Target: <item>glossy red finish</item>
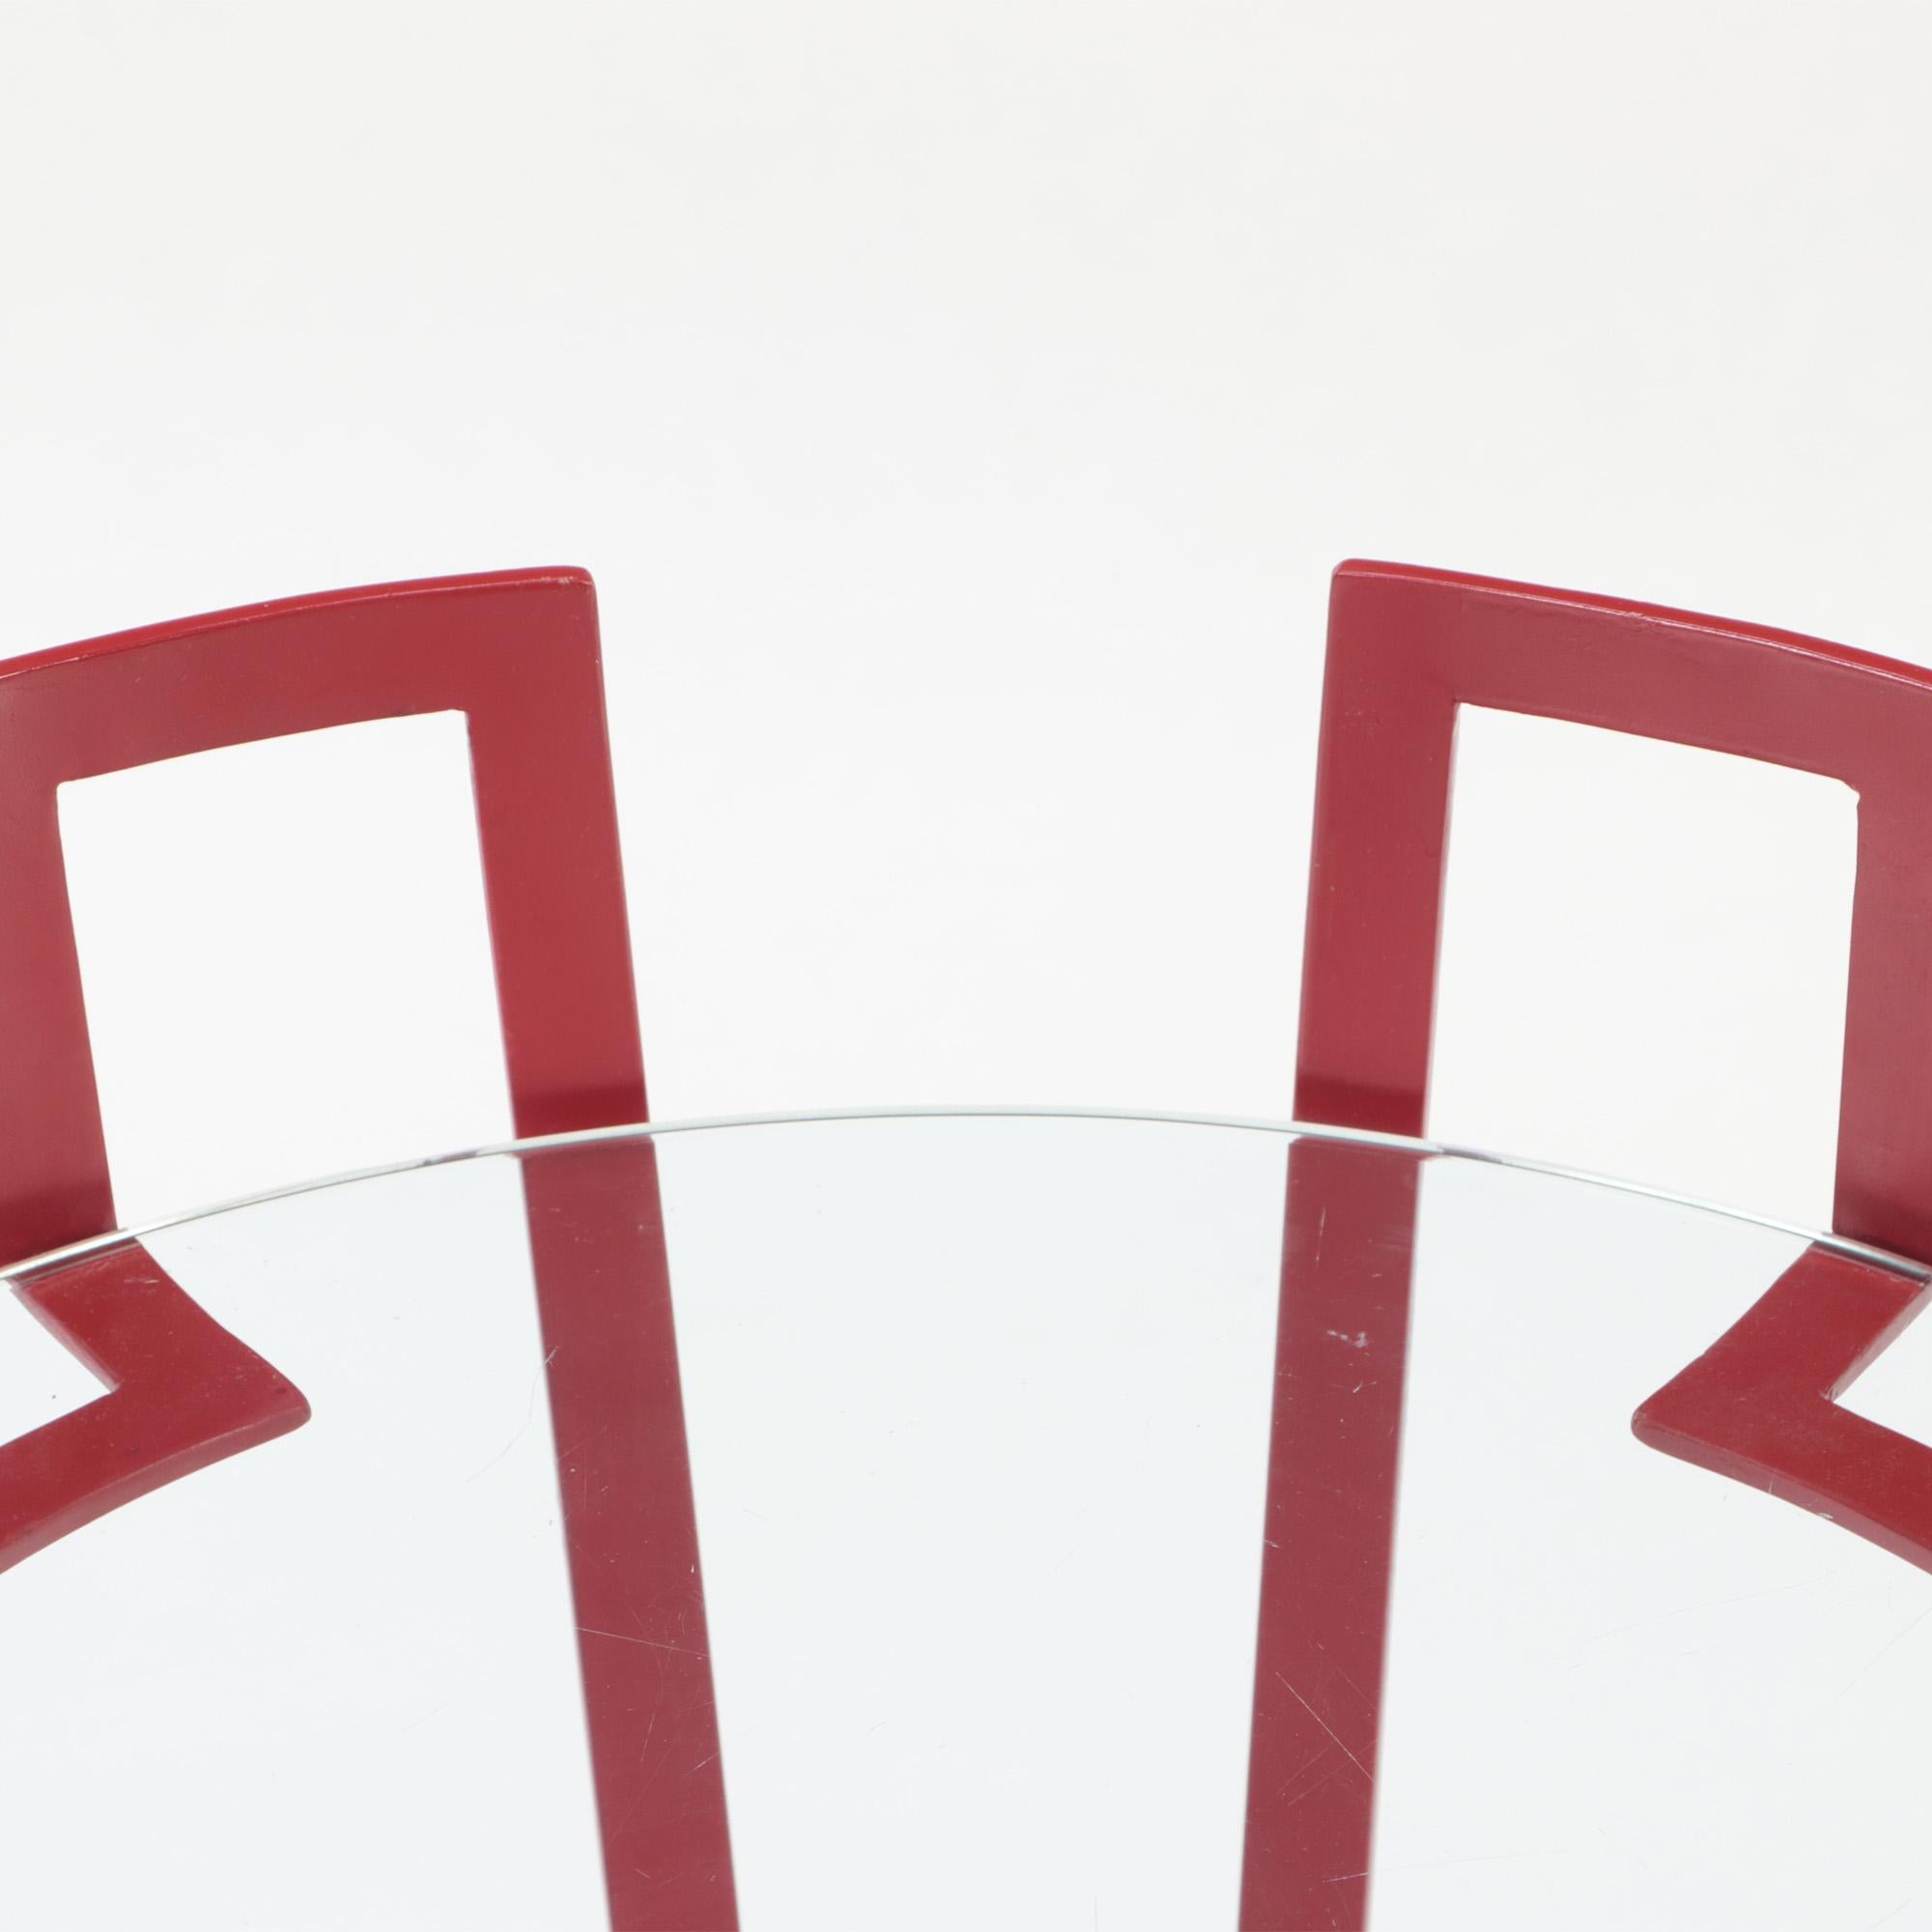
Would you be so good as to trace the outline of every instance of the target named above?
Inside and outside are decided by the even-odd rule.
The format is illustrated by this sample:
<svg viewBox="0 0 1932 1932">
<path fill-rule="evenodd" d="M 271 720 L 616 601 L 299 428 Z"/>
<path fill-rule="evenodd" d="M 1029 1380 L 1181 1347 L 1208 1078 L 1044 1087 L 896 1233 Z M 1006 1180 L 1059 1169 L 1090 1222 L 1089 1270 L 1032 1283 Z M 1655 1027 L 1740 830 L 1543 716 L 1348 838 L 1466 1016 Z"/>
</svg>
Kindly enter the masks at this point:
<svg viewBox="0 0 1932 1932">
<path fill-rule="evenodd" d="M 1309 1141 L 1292 1147 L 1264 1538 L 1240 1924 L 1257 1928 L 1356 1925 L 1364 1918 L 1394 1520 L 1410 1262 L 1420 1164 L 1413 1152 Z"/>
<path fill-rule="evenodd" d="M 1463 703 L 1562 719 L 1767 760 L 1839 779 L 1859 792 L 1858 847 L 1833 1229 L 1907 1256 L 1932 1256 L 1932 1124 L 1919 1071 L 1932 1058 L 1932 672 L 1786 633 L 1612 600 L 1376 563 L 1347 563 L 1335 575 L 1323 699 L 1295 1098 L 1296 1118 L 1417 1134 L 1423 1132 L 1455 719 Z"/>
<path fill-rule="evenodd" d="M 0 1552 L 11 1565 L 103 1514 L 196 1469 L 296 1429 L 310 1417 L 308 1402 L 292 1383 L 211 1319 L 142 1252 L 119 1249 L 22 1285 L 17 1293 L 30 1311 L 112 1389 L 111 1393 L 0 1447 Z"/>
<path fill-rule="evenodd" d="M 1420 1135 L 1424 1128 L 1456 713 L 1464 702 L 1586 724 L 1789 765 L 1842 780 L 1860 794 L 1859 836 L 1834 1208 L 1835 1232 L 1915 1257 L 1932 1257 L 1932 1122 L 1920 1071 L 1932 1057 L 1932 672 L 1786 633 L 1613 600 L 1385 564 L 1347 563 L 1333 581 L 1309 898 L 1295 1115 L 1314 1122 Z M 1370 1162 L 1317 1190 L 1300 1180 L 1307 1163 L 1332 1167 L 1336 1151 L 1301 1144 L 1293 1152 L 1242 1913 L 1248 1927 L 1357 1927 L 1366 1921 L 1374 1768 L 1414 1208 Z M 1642 1441 L 1811 1508 L 1932 1569 L 1932 1449 L 1836 1408 L 1833 1400 L 1920 1307 L 1925 1291 L 1905 1277 L 1814 1247 L 1702 1357 L 1639 1406 L 1633 1425 Z M 1334 1332 L 1364 1332 L 1377 1372 L 1371 1418 L 1345 1424 L 1333 1396 Z M 1339 1260 L 1308 1218 L 1326 1210 L 1331 1244 L 1338 1201 L 1349 1201 L 1352 1256 Z M 1353 1776 L 1335 1774 L 1331 1753 L 1345 1742 Z"/>
<path fill-rule="evenodd" d="M 62 782 L 224 746 L 375 719 L 461 709 L 469 721 L 477 813 L 511 1096 L 519 1135 L 641 1119 L 644 1092 L 605 727 L 593 586 L 582 572 L 554 571 L 437 581 L 291 600 L 150 628 L 0 663 L 0 855 L 13 915 L 0 930 L 0 1057 L 14 1102 L 0 1118 L 0 1255 L 17 1258 L 108 1230 L 114 1219 L 58 833 L 55 790 Z"/>
<path fill-rule="evenodd" d="M 1921 1310 L 1927 1293 L 1920 1283 L 1814 1244 L 1731 1329 L 1637 1409 L 1633 1426 L 1641 1441 L 1829 1518 L 1921 1568 L 1932 1569 L 1932 1448 L 1837 1406 L 1835 1399 Z"/>
<path fill-rule="evenodd" d="M 617 1932 L 705 1932 L 737 1924 L 724 1783 L 654 1146 L 632 1141 L 522 1160 L 559 1475 L 608 1889 Z"/>
<path fill-rule="evenodd" d="M 548 570 L 379 586 L 231 611 L 0 663 L 0 869 L 8 879 L 10 917 L 0 930 L 0 1055 L 10 1103 L 0 1115 L 0 1255 L 13 1260 L 108 1231 L 115 1223 L 60 844 L 55 793 L 61 782 L 223 746 L 377 719 L 459 709 L 468 716 L 483 868 L 514 1123 L 526 1136 L 643 1121 L 645 1100 L 604 709 L 593 587 L 581 571 Z M 630 1150 L 596 1214 L 534 1172 L 528 1205 L 612 1919 L 625 1932 L 735 1925 L 724 1806 L 654 1168 L 647 1151 Z M 0 1567 L 161 1484 L 300 1424 L 308 1410 L 298 1392 L 205 1316 L 157 1270 L 100 1263 L 28 1304 L 111 1384 L 105 1397 L 0 1449 Z M 649 1778 L 666 1751 L 683 1756 L 676 1778 Z"/>
</svg>

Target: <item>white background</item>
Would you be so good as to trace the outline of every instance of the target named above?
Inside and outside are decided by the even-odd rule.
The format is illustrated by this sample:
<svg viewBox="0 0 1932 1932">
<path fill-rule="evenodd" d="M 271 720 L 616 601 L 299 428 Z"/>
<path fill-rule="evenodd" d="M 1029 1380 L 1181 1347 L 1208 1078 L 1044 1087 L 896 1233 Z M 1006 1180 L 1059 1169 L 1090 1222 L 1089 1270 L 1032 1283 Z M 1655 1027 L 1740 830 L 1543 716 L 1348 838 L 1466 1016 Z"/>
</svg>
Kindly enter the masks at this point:
<svg viewBox="0 0 1932 1932">
<path fill-rule="evenodd" d="M 1621 593 L 1776 623 L 1910 658 L 1932 654 L 1924 548 L 1928 401 L 1926 35 L 1912 6 L 962 5 L 58 6 L 10 0 L 0 18 L 0 651 L 327 585 L 527 563 L 578 561 L 598 577 L 646 1042 L 657 1116 L 891 1100 L 1047 1099 L 1281 1114 L 1288 1110 L 1325 580 L 1344 554 L 1384 555 Z M 1815 785 L 1738 791 L 1702 757 L 1600 767 L 1557 738 L 1495 729 L 1486 785 L 1461 803 L 1437 1128 L 1814 1216 L 1827 1210 L 1851 819 Z M 434 786 L 372 750 L 380 783 L 240 767 L 203 798 L 127 792 L 75 863 L 117 1159 L 129 1212 L 497 1129 L 501 1091 L 477 1072 L 488 993 L 439 1000 L 463 953 Z"/>
<path fill-rule="evenodd" d="M 892 1101 L 1061 1101 L 1282 1115 L 1289 1109 L 1326 576 L 1350 554 L 1463 568 L 1708 610 L 1932 663 L 1926 545 L 1932 364 L 1926 26 L 1909 4 L 1356 5 L 887 0 L 873 4 L 64 5 L 0 0 L 0 654 L 305 589 L 522 564 L 582 563 L 598 579 L 646 1048 L 658 1117 Z M 1854 801 L 1829 783 L 1570 729 L 1463 719 L 1435 1127 L 1816 1220 L 1828 1212 Z M 120 1200 L 128 1215 L 503 1131 L 459 729 L 440 718 L 71 787 L 62 804 Z M 1932 1436 L 1931 1325 L 1889 1354 L 1859 1405 Z"/>
</svg>

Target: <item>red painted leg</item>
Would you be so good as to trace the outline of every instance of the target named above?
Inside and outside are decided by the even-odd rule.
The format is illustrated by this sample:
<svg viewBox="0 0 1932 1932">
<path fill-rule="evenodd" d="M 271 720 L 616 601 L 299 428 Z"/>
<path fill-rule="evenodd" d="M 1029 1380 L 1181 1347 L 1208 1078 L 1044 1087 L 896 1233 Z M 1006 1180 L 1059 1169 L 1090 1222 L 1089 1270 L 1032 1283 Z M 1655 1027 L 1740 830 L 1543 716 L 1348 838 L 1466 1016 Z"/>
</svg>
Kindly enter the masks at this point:
<svg viewBox="0 0 1932 1932">
<path fill-rule="evenodd" d="M 1715 1345 L 1638 1407 L 1633 1431 L 1648 1445 L 1820 1514 L 1923 1568 L 1932 1569 L 1932 1448 L 1838 1406 L 1835 1400 L 1914 1318 L 1930 1293 L 1926 1284 L 1814 1245 Z"/>
<path fill-rule="evenodd" d="M 108 1394 L 0 1447 L 0 1570 L 9 1567 L 99 1517 L 177 1479 L 293 1430 L 308 1420 L 310 1408 L 299 1389 L 206 1315 L 139 1246 L 127 1246 L 20 1285 L 15 1292 L 36 1317 L 110 1386 Z"/>
<path fill-rule="evenodd" d="M 1419 1160 L 1406 1152 L 1303 1141 L 1291 1149 L 1240 1920 L 1245 1932 L 1361 1927 L 1365 1917 Z"/>
<path fill-rule="evenodd" d="M 648 1142 L 622 1142 L 523 1162 L 607 1876 L 614 1932 L 726 1932 L 737 1923 L 724 1795 L 654 1149 Z"/>
</svg>

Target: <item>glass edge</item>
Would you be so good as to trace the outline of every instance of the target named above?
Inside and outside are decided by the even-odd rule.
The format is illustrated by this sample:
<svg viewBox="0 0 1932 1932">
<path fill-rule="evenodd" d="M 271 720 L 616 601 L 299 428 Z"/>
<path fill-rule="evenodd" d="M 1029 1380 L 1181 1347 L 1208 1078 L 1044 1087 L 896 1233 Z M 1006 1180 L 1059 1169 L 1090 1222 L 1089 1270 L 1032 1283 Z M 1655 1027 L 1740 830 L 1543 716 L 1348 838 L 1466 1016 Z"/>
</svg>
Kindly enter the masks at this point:
<svg viewBox="0 0 1932 1932">
<path fill-rule="evenodd" d="M 1045 1105 L 987 1104 L 980 1105 L 884 1106 L 719 1116 L 677 1121 L 631 1123 L 499 1141 L 389 1163 L 348 1170 L 215 1202 L 114 1230 L 0 1266 L 0 1282 L 16 1283 L 143 1237 L 190 1226 L 252 1207 L 424 1170 L 560 1149 L 733 1129 L 907 1120 L 1062 1120 L 1209 1127 L 1327 1143 L 1376 1148 L 1532 1174 L 1638 1196 L 1798 1238 L 1919 1282 L 1932 1282 L 1932 1265 L 1843 1236 L 1651 1183 L 1506 1152 L 1445 1141 L 1316 1122 L 1177 1111 Z"/>
</svg>

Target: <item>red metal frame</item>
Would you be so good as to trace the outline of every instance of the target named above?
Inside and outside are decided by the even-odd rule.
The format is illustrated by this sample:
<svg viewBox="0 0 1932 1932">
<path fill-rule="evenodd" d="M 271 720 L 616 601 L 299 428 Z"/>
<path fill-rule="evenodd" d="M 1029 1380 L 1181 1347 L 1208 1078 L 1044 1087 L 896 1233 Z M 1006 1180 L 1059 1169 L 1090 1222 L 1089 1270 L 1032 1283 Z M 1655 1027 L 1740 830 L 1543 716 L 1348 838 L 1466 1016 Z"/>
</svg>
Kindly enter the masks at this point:
<svg viewBox="0 0 1932 1932">
<path fill-rule="evenodd" d="M 540 572 L 388 586 L 235 611 L 0 664 L 0 850 L 14 915 L 0 931 L 0 1046 L 11 1104 L 0 1118 L 0 1253 L 17 1257 L 106 1231 L 114 1220 L 54 809 L 60 782 L 202 750 L 369 719 L 460 708 L 469 716 L 492 937 L 517 1131 L 532 1135 L 645 1118 L 590 583 L 578 572 Z M 1918 1125 L 1932 1003 L 1932 781 L 1919 777 L 1932 728 L 1932 673 L 1789 635 L 1634 605 L 1386 565 L 1348 564 L 1336 575 L 1324 701 L 1296 1106 L 1300 1118 L 1419 1135 L 1424 1118 L 1454 720 L 1462 702 L 1537 713 L 1776 761 L 1845 780 L 1861 798 L 1834 1227 L 1874 1244 L 1932 1256 L 1932 1125 Z M 653 1151 L 644 1144 L 524 1164 L 612 1918 L 620 1928 L 729 1927 L 736 1918 Z M 1248 1926 L 1358 1926 L 1364 1916 L 1418 1163 L 1405 1152 L 1301 1142 L 1292 1155 L 1241 1919 Z M 1833 1399 L 1916 1312 L 1922 1291 L 1896 1275 L 1814 1248 L 1706 1353 L 1638 1409 L 1643 1440 L 1815 1509 L 1932 1568 L 1932 1450 L 1835 1407 Z M 0 1448 L 0 1567 L 156 1486 L 300 1424 L 301 1393 L 211 1321 L 144 1258 L 120 1253 L 23 1287 L 22 1298 L 111 1384 L 101 1400 Z"/>
<path fill-rule="evenodd" d="M 481 852 L 514 1123 L 526 1136 L 644 1121 L 645 1097 L 604 710 L 594 590 L 581 571 L 544 570 L 377 586 L 231 611 L 0 662 L 0 871 L 8 881 L 10 918 L 0 925 L 0 1053 L 9 1103 L 0 1113 L 0 1255 L 14 1259 L 105 1232 L 116 1225 L 59 838 L 55 792 L 62 782 L 223 746 L 377 719 L 459 709 L 468 716 Z M 614 1925 L 645 1931 L 735 1925 L 728 1841 L 654 1162 L 649 1147 L 628 1146 L 597 1165 L 598 1202 L 581 1199 L 585 1164 L 528 1162 L 526 1182 L 606 1867 Z M 21 1288 L 23 1299 L 111 1385 L 99 1400 L 0 1448 L 0 1569 L 143 1492 L 301 1424 L 309 1410 L 298 1391 L 208 1318 L 145 1257 L 120 1254 Z"/>
<path fill-rule="evenodd" d="M 1359 1925 L 1364 1921 L 1399 1447 L 1411 1250 L 1421 1161 L 1410 1151 L 1299 1140 L 1291 1146 L 1249 1772 L 1239 1924 L 1255 1932 Z"/>
<path fill-rule="evenodd" d="M 1348 562 L 1332 590 L 1305 954 L 1296 1117 L 1419 1136 L 1424 1127 L 1455 718 L 1464 702 L 1566 720 L 1781 763 L 1844 781 L 1860 794 L 1859 834 L 1833 1224 L 1837 1233 L 1916 1257 L 1932 1257 L 1932 1113 L 1921 1091 L 1932 1037 L 1932 672 L 1786 633 L 1619 601 L 1386 564 Z M 1413 1220 L 1414 1176 L 1399 1162 L 1302 1143 L 1292 1163 L 1242 1909 L 1244 1926 L 1359 1926 L 1364 1919 Z M 1814 1247 L 1702 1357 L 1637 1409 L 1634 1432 L 1652 1445 L 1804 1504 L 1932 1569 L 1932 1449 L 1835 1407 L 1833 1400 L 1917 1312 L 1924 1291 L 1901 1277 Z M 1324 1353 L 1357 1332 L 1368 1338 L 1339 1383 Z M 1348 1765 L 1314 1785 L 1310 1775 L 1340 1747 Z M 1338 1215 L 1353 1236 L 1334 1249 Z"/>
</svg>

